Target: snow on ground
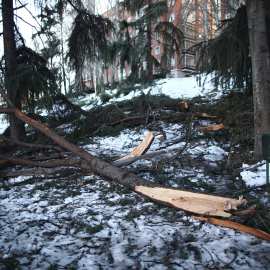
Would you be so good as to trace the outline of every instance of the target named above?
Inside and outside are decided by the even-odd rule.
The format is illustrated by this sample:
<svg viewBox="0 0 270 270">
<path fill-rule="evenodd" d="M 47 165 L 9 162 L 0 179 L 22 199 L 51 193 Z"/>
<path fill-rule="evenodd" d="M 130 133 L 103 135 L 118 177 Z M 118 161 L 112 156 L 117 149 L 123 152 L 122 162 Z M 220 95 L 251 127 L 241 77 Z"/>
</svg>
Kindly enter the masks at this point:
<svg viewBox="0 0 270 270">
<path fill-rule="evenodd" d="M 251 171 L 254 167 L 254 166 L 250 166 L 246 164 L 243 164 L 243 171 L 240 173 L 242 178 L 245 182 L 247 186 L 260 186 L 266 184 L 266 163 L 265 161 L 263 162 L 259 162 L 256 166 L 255 165 L 256 171 Z"/>
<path fill-rule="evenodd" d="M 2 116 L 0 113 L 0 134 L 2 134 L 6 129 L 9 125 L 8 120 L 7 122 L 7 118 L 6 120 L 3 114 Z"/>
<path fill-rule="evenodd" d="M 78 269 L 82 270 L 115 269 L 119 270 L 138 269 L 166 270 L 171 269 L 236 269 L 240 270 L 255 269 L 269 269 L 269 261 L 270 243 L 250 234 L 197 221 L 184 212 L 160 206 L 118 184 L 94 175 L 79 176 L 75 179 L 64 177 L 42 179 L 41 175 L 35 177 L 35 183 L 17 185 L 33 176 L 12 178 L 1 182 L 0 197 L 0 269 L 42 270 L 47 269 Z M 82 147 L 96 156 L 110 155 L 112 161 L 131 152 L 144 138 L 148 131 L 140 127 L 139 131 L 134 129 L 125 129 L 117 137 L 94 137 L 91 144 Z M 186 98 L 205 94 L 212 89 L 210 84 L 204 89 L 198 87 L 195 78 L 164 79 L 153 91 L 176 97 Z M 200 140 L 186 148 L 186 153 L 192 158 L 200 158 L 209 165 L 215 168 L 228 157 L 228 144 L 221 148 L 215 140 Z M 191 169 L 175 168 L 173 164 L 169 164 L 163 174 L 170 174 L 170 186 L 179 187 L 191 182 L 195 185 L 199 183 L 207 185 L 212 183 L 222 185 L 222 176 L 205 175 L 202 169 Z M 158 134 L 148 152 L 166 149 L 167 154 L 130 165 L 130 169 L 155 164 L 157 160 L 175 153 L 184 146 L 185 141 L 169 145 L 164 141 L 157 139 L 163 134 Z M 265 184 L 265 164 L 259 164 L 254 168 L 244 164 L 241 176 L 248 186 Z M 167 135 L 167 141 L 178 140 L 186 133 L 180 124 L 164 124 L 163 129 Z M 155 181 L 154 177 L 145 173 L 143 177 Z M 133 93 L 121 99 L 137 95 Z M 5 129 L 2 122 L 0 133 Z M 162 177 L 160 173 L 155 177 Z"/>
<path fill-rule="evenodd" d="M 144 89 L 142 89 L 145 94 L 149 92 L 153 95 L 164 94 L 169 96 L 173 98 L 184 98 L 182 99 L 191 98 L 197 96 L 203 96 L 208 97 L 212 91 L 213 87 L 211 83 L 211 77 L 202 76 L 202 83 L 200 88 L 195 76 L 192 77 L 182 78 L 163 79 L 158 81 L 158 82 L 155 86 Z M 133 98 L 140 95 L 142 93 L 139 91 L 131 91 L 128 95 L 124 96 L 123 93 L 120 97 L 112 99 L 112 101 L 120 101 Z M 80 101 L 85 103 L 90 102 L 96 99 L 95 94 L 91 94 L 86 97 L 80 97 Z M 107 90 L 106 92 L 109 94 L 116 94 L 117 90 Z M 82 107 L 85 110 L 89 110 L 91 107 L 91 105 L 86 105 Z M 101 104 L 100 99 L 97 99 L 97 104 Z M 220 95 L 217 91 L 214 95 Z"/>
</svg>

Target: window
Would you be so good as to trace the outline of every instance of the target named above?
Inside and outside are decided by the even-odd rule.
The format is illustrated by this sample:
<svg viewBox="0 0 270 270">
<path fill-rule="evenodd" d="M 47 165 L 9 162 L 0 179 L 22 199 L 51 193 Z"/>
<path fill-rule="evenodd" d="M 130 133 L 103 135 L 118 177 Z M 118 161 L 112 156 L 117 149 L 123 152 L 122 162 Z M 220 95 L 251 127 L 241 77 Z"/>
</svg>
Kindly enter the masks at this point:
<svg viewBox="0 0 270 270">
<path fill-rule="evenodd" d="M 140 17 L 141 19 L 142 13 L 142 12 L 143 11 L 139 10 L 136 12 L 135 18 L 137 21 Z"/>
<path fill-rule="evenodd" d="M 175 4 L 175 0 L 170 0 L 169 3 L 170 6 L 174 6 Z"/>
<path fill-rule="evenodd" d="M 160 33 L 158 32 L 156 32 L 155 37 L 156 35 L 156 40 L 159 40 L 160 38 Z"/>
<path fill-rule="evenodd" d="M 174 67 L 175 65 L 175 60 L 174 55 L 171 59 L 171 67 Z"/>
<path fill-rule="evenodd" d="M 131 18 L 128 18 L 127 21 L 129 24 L 131 22 Z"/>
<path fill-rule="evenodd" d="M 160 46 L 157 46 L 155 49 L 155 54 L 160 54 Z"/>
<path fill-rule="evenodd" d="M 175 20 L 175 13 L 172 13 L 170 16 L 169 21 L 171 22 Z"/>
</svg>

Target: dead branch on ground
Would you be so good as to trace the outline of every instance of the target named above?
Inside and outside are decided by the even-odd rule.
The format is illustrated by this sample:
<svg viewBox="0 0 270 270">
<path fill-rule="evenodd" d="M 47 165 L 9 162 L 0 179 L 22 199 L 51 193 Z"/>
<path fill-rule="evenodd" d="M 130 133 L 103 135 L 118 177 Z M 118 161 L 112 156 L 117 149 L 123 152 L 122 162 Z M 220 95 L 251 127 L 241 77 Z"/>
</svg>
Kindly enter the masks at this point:
<svg viewBox="0 0 270 270">
<path fill-rule="evenodd" d="M 9 138 L 6 137 L 2 135 L 0 135 L 0 139 L 16 144 L 27 147 L 34 148 L 50 150 L 55 150 L 59 152 L 63 152 L 65 151 L 61 148 L 57 146 L 51 145 L 47 145 L 35 144 L 27 143 L 19 141 Z"/>
<path fill-rule="evenodd" d="M 217 196 L 197 193 L 164 187 L 129 172 L 123 170 L 108 163 L 103 161 L 71 143 L 67 141 L 45 126 L 23 114 L 22 112 L 15 107 L 2 88 L 0 86 L 0 92 L 2 96 L 7 103 L 9 107 L 6 112 L 14 114 L 17 118 L 43 133 L 63 148 L 71 152 L 82 159 L 74 160 L 65 160 L 66 166 L 78 167 L 86 171 L 91 171 L 127 187 L 136 192 L 160 204 L 191 212 L 210 216 L 212 215 L 217 216 L 230 217 L 231 215 L 230 211 L 231 209 L 236 211 L 238 206 L 247 202 L 240 197 L 239 200 Z M 195 200 L 196 204 L 189 203 Z"/>
</svg>

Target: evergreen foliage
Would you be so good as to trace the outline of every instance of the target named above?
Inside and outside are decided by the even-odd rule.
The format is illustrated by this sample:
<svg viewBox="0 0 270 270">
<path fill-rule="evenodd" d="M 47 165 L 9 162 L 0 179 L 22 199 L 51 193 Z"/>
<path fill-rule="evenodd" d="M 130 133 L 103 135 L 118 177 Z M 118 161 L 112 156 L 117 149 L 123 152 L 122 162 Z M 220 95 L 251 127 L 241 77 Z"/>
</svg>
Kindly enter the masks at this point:
<svg viewBox="0 0 270 270">
<path fill-rule="evenodd" d="M 96 60 L 99 55 L 106 55 L 107 49 L 107 37 L 113 28 L 113 24 L 110 20 L 91 14 L 85 9 L 79 10 L 74 22 L 73 25 L 71 34 L 68 40 L 68 51 L 67 56 L 70 65 L 74 70 L 79 71 L 82 67 L 86 59 L 87 60 Z"/>
<path fill-rule="evenodd" d="M 52 99 L 50 98 L 56 93 L 56 85 L 55 78 L 53 74 L 48 68 L 46 59 L 26 46 L 22 46 L 17 49 L 17 62 L 18 64 L 15 70 L 11 70 L 6 73 L 5 80 L 5 87 L 13 90 L 8 94 L 11 95 L 12 94 L 16 96 L 19 94 L 22 105 L 29 109 L 31 113 L 34 113 L 36 102 L 42 95 L 46 104 L 49 104 Z"/>
<path fill-rule="evenodd" d="M 250 95 L 252 92 L 252 68 L 251 63 L 249 38 L 247 17 L 246 6 L 241 5 L 231 22 L 224 22 L 224 28 L 220 36 L 214 39 L 196 45 L 196 49 L 200 52 L 200 58 L 198 64 L 201 72 L 205 72 L 208 74 L 214 71 L 215 75 L 214 81 L 216 85 L 220 84 L 223 86 L 231 87 L 241 89 L 245 89 Z M 269 17 L 267 17 L 268 35 L 268 44 L 270 44 L 270 22 Z M 225 23 L 229 23 L 227 27 L 225 27 Z"/>
<path fill-rule="evenodd" d="M 149 73 L 151 73 L 153 65 L 162 67 L 162 70 L 167 67 L 158 62 L 156 58 L 151 53 L 151 47 L 152 39 L 157 36 L 162 37 L 157 41 L 166 45 L 169 49 L 165 51 L 162 57 L 162 62 L 168 58 L 168 51 L 174 52 L 179 50 L 179 45 L 183 36 L 180 30 L 170 22 L 159 22 L 160 17 L 168 13 L 167 5 L 165 1 L 159 1 L 155 2 L 149 1 L 146 2 L 141 0 L 137 1 L 133 0 L 126 0 L 122 2 L 124 8 L 133 15 L 139 14 L 143 9 L 144 13 L 135 22 L 128 22 L 124 20 L 120 22 L 119 39 L 114 46 L 119 53 L 119 61 L 122 70 L 126 64 L 131 65 L 131 72 L 130 79 L 133 80 L 138 78 L 139 69 L 140 69 L 141 81 L 145 78 L 146 81 L 149 81 Z M 143 62 L 147 62 L 147 71 L 144 71 L 143 66 Z M 133 36 L 131 36 L 129 30 L 133 28 Z"/>
</svg>

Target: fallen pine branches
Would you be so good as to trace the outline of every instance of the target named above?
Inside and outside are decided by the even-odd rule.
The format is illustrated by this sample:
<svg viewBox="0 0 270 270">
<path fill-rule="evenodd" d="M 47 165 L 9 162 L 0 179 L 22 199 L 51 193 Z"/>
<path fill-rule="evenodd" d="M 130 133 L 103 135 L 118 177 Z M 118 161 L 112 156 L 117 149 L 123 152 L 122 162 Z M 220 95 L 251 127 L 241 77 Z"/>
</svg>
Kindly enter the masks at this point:
<svg viewBox="0 0 270 270">
<path fill-rule="evenodd" d="M 110 179 L 133 190 L 154 201 L 160 204 L 195 213 L 199 213 L 205 215 L 211 215 L 228 217 L 232 215 L 230 212 L 231 209 L 237 210 L 237 206 L 246 202 L 246 201 L 241 198 L 238 200 L 216 196 L 203 194 L 168 188 L 164 187 L 121 169 L 101 160 L 67 141 L 45 126 L 25 115 L 15 107 L 2 88 L 0 86 L 0 92 L 10 108 L 8 108 L 7 112 L 14 114 L 17 118 L 43 133 L 63 148 L 71 152 L 82 159 L 74 160 L 65 160 L 66 166 L 75 166 L 87 171 L 91 171 L 97 174 Z M 215 202 L 219 202 L 212 209 L 211 204 Z M 196 202 L 192 208 L 192 199 Z"/>
</svg>

